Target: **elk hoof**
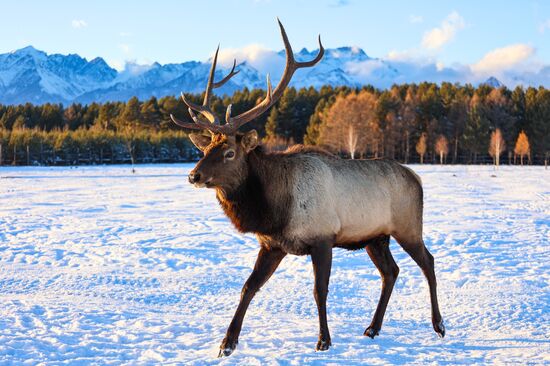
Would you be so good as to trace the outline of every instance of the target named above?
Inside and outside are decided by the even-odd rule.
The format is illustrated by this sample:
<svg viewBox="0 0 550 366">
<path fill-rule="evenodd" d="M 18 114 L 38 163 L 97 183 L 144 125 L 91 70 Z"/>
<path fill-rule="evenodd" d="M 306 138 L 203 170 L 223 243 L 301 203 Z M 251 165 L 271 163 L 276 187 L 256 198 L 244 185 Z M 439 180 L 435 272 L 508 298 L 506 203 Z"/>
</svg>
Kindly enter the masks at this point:
<svg viewBox="0 0 550 366">
<path fill-rule="evenodd" d="M 374 337 L 379 335 L 379 329 L 375 329 L 374 327 L 370 326 L 365 330 L 364 335 L 365 336 L 367 336 L 373 339 L 374 339 Z"/>
<path fill-rule="evenodd" d="M 436 323 L 435 322 L 433 326 L 435 331 L 438 335 L 440 338 L 444 338 L 445 334 L 445 328 L 443 320 L 439 321 L 441 322 Z"/>
<path fill-rule="evenodd" d="M 225 338 L 222 342 L 220 346 L 220 350 L 218 354 L 218 358 L 226 357 L 232 354 L 236 347 L 238 343 L 238 341 L 232 341 Z"/>
<path fill-rule="evenodd" d="M 328 350 L 331 345 L 331 341 L 330 339 L 326 340 L 322 340 L 320 339 L 317 343 L 316 347 L 316 351 L 324 351 Z"/>
</svg>

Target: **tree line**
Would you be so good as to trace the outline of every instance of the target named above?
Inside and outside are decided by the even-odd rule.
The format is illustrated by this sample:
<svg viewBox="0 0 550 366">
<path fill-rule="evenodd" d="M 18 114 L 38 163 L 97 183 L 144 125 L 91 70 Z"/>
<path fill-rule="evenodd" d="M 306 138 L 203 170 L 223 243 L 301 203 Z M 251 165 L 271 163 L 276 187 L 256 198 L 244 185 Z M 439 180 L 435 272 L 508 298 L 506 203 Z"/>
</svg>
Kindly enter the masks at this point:
<svg viewBox="0 0 550 366">
<path fill-rule="evenodd" d="M 483 84 L 477 87 L 470 85 L 422 83 L 397 85 L 383 91 L 368 85 L 362 88 L 334 87 L 287 89 L 270 111 L 247 125 L 245 129 L 256 128 L 268 146 L 277 149 L 296 143 L 319 145 L 345 157 L 356 158 L 385 157 L 408 163 L 420 162 L 441 163 L 489 163 L 498 158 L 500 162 L 511 163 L 519 161 L 541 164 L 548 158 L 550 150 L 550 91 L 544 88 L 494 88 Z M 170 114 L 191 122 L 184 104 L 176 97 L 168 96 L 140 101 L 135 97 L 125 102 L 114 102 L 64 105 L 47 103 L 42 105 L 0 105 L 0 164 L 33 165 L 97 164 L 188 161 L 197 159 L 199 154 L 189 141 L 186 133 L 170 121 Z M 234 115 L 244 112 L 263 99 L 266 91 L 243 89 L 231 96 L 212 97 L 212 109 L 222 117 L 230 103 Z M 200 103 L 202 95 L 188 94 L 189 100 Z"/>
<path fill-rule="evenodd" d="M 550 152 L 550 91 L 542 87 L 524 89 L 520 87 L 510 90 L 504 87 L 498 88 L 482 85 L 476 88 L 470 85 L 421 83 L 394 86 L 388 90 L 381 91 L 368 87 L 359 90 L 341 91 L 321 100 L 316 106 L 304 138 L 306 143 L 317 144 L 350 157 L 386 157 L 408 163 L 412 162 L 485 163 L 495 161 L 511 163 L 527 161 L 540 164 L 547 160 Z M 499 144 L 494 145 L 498 136 Z"/>
</svg>

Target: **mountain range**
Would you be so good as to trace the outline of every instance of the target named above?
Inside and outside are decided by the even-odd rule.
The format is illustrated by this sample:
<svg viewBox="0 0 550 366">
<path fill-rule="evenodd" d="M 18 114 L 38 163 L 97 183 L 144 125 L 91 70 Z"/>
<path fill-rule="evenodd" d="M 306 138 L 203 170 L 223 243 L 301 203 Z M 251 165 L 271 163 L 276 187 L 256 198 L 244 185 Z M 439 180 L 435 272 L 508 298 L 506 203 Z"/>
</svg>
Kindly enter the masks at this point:
<svg viewBox="0 0 550 366">
<path fill-rule="evenodd" d="M 100 57 L 88 60 L 76 54 L 63 55 L 59 54 L 49 54 L 30 46 L 8 53 L 0 54 L 0 104 L 20 104 L 28 102 L 39 104 L 48 102 L 68 104 L 75 102 L 83 103 L 127 100 L 133 96 L 144 99 L 169 95 L 177 95 L 181 92 L 200 93 L 204 88 L 211 62 L 188 61 L 184 63 L 140 65 L 128 63 L 123 71 L 118 71 L 110 66 Z M 400 70 L 399 63 L 369 57 L 362 49 L 355 47 L 342 47 L 326 50 L 324 58 L 316 67 L 297 71 L 290 85 L 298 88 L 311 86 L 318 88 L 324 85 L 341 86 L 360 86 L 367 83 L 380 87 L 387 87 L 396 82 L 403 82 L 406 77 L 407 70 Z M 285 52 L 281 51 L 272 54 L 271 70 L 261 69 L 252 65 L 246 60 L 236 65 L 240 72 L 220 89 L 215 92 L 220 95 L 230 94 L 245 87 L 250 88 L 265 88 L 267 71 L 272 71 L 272 81 L 276 84 L 284 68 Z M 295 55 L 298 60 L 313 59 L 319 50 L 309 51 L 304 48 Z M 230 70 L 222 64 L 216 72 L 216 80 L 222 77 Z M 492 86 L 502 86 L 501 82 L 492 76 L 485 82 Z"/>
</svg>

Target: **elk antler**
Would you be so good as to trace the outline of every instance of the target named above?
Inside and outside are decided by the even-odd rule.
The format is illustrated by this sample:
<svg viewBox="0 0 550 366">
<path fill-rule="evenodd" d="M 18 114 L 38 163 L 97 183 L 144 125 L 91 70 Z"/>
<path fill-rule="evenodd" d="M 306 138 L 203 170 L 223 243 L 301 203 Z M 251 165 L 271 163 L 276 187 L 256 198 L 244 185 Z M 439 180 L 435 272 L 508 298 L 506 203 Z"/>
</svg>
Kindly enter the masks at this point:
<svg viewBox="0 0 550 366">
<path fill-rule="evenodd" d="M 210 101 L 212 89 L 218 88 L 222 86 L 230 79 L 234 76 L 239 73 L 240 70 L 235 71 L 236 64 L 236 60 L 234 60 L 233 67 L 228 75 L 218 82 L 214 82 L 214 77 L 219 49 L 219 45 L 214 56 L 212 65 L 210 71 L 206 89 L 205 91 L 204 100 L 202 105 L 198 105 L 187 100 L 182 92 L 181 97 L 183 101 L 188 107 L 189 113 L 195 123 L 184 122 L 176 118 L 171 113 L 170 117 L 174 122 L 182 127 L 194 129 L 207 129 L 213 132 L 223 132 L 217 130 L 220 124 L 218 118 L 212 111 L 210 107 Z M 197 111 L 207 119 L 210 123 L 205 122 L 200 120 L 193 111 L 193 110 Z"/>
<path fill-rule="evenodd" d="M 285 30 L 279 19 L 277 19 L 279 25 L 285 48 L 286 58 L 286 65 L 281 79 L 275 90 L 272 90 L 271 83 L 268 74 L 267 79 L 267 91 L 266 96 L 261 102 L 251 109 L 235 117 L 231 117 L 231 104 L 227 107 L 225 119 L 227 124 L 220 125 L 218 119 L 212 112 L 208 105 L 212 87 L 216 88 L 222 85 L 234 75 L 235 62 L 229 75 L 218 83 L 212 83 L 218 51 L 216 51 L 205 94 L 205 98 L 202 106 L 191 103 L 185 99 L 182 93 L 182 98 L 185 104 L 189 107 L 188 110 L 195 123 L 195 124 L 188 123 L 177 120 L 171 115 L 172 120 L 179 125 L 183 127 L 195 129 L 207 129 L 212 132 L 228 135 L 235 134 L 240 127 L 261 115 L 275 103 L 282 96 L 284 91 L 288 85 L 295 71 L 301 68 L 311 67 L 318 63 L 322 58 L 324 54 L 324 49 L 319 35 L 319 53 L 313 60 L 306 62 L 299 62 L 295 60 L 293 52 Z M 211 122 L 209 123 L 199 120 L 193 111 L 198 112 Z"/>
</svg>

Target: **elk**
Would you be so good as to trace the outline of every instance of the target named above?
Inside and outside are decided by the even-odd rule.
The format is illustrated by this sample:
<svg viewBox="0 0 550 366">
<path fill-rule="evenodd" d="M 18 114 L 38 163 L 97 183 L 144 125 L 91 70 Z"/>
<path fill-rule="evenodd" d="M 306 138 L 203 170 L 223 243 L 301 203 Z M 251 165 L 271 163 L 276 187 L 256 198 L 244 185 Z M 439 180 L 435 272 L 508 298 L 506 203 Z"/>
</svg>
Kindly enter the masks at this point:
<svg viewBox="0 0 550 366">
<path fill-rule="evenodd" d="M 274 91 L 268 75 L 266 96 L 258 105 L 236 116 L 231 115 L 231 104 L 227 108 L 224 125 L 209 107 L 213 89 L 220 87 L 236 74 L 235 61 L 229 74 L 219 82 L 213 82 L 219 47 L 214 56 L 202 105 L 194 104 L 181 95 L 194 122 L 184 122 L 171 115 L 172 121 L 184 128 L 209 131 L 209 135 L 194 133 L 188 137 L 205 154 L 188 176 L 189 182 L 195 186 L 215 189 L 218 202 L 237 230 L 256 234 L 260 248 L 253 270 L 243 287 L 237 309 L 220 346 L 219 357 L 228 356 L 235 350 L 246 311 L 253 297 L 272 275 L 287 254 L 311 256 L 314 274 L 314 295 L 319 315 L 319 335 L 315 350 L 324 351 L 332 345 L 327 320 L 326 304 L 332 260 L 332 249 L 336 247 L 351 250 L 365 249 L 382 277 L 381 295 L 373 318 L 363 335 L 373 338 L 379 334 L 387 305 L 399 271 L 388 246 L 391 235 L 422 269 L 429 286 L 433 329 L 441 338 L 445 335 L 445 329 L 438 305 L 433 257 L 425 246 L 422 237 L 423 191 L 420 178 L 410 169 L 390 160 L 346 160 L 320 149 L 297 145 L 283 152 L 269 152 L 260 144 L 258 134 L 255 130 L 244 133 L 237 132 L 239 128 L 268 110 L 282 95 L 296 70 L 314 66 L 323 58 L 324 50 L 319 36 L 319 53 L 312 61 L 296 62 L 284 26 L 278 21 L 286 53 L 286 65 L 282 77 Z"/>
</svg>

